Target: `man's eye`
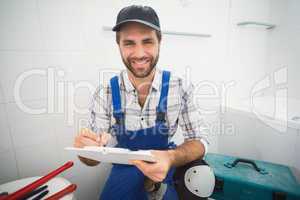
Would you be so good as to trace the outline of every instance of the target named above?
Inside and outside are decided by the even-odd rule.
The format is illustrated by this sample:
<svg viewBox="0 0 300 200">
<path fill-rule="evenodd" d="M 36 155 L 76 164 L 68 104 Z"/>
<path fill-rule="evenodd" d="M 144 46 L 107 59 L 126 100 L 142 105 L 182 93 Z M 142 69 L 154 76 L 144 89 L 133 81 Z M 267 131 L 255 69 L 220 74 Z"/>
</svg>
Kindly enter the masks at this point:
<svg viewBox="0 0 300 200">
<path fill-rule="evenodd" d="M 124 46 L 129 46 L 133 45 L 133 43 L 124 43 Z"/>
<path fill-rule="evenodd" d="M 148 44 L 152 44 L 154 42 L 150 41 L 146 41 L 143 43 Z"/>
</svg>

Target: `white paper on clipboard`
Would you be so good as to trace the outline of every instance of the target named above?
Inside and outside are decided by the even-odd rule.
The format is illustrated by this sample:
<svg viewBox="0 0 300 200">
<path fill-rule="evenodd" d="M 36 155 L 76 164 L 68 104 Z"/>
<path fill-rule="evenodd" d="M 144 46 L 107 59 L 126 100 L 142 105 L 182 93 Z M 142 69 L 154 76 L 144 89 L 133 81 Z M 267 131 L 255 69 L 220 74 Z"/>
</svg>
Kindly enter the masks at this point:
<svg viewBox="0 0 300 200">
<path fill-rule="evenodd" d="M 150 150 L 145 150 L 131 151 L 127 149 L 122 148 L 102 147 L 91 146 L 87 146 L 83 148 L 70 147 L 66 147 L 65 150 L 72 151 L 78 155 L 84 157 L 88 158 L 102 162 L 120 164 L 130 164 L 129 160 L 141 160 L 149 162 L 156 162 L 155 157 L 151 154 Z"/>
</svg>

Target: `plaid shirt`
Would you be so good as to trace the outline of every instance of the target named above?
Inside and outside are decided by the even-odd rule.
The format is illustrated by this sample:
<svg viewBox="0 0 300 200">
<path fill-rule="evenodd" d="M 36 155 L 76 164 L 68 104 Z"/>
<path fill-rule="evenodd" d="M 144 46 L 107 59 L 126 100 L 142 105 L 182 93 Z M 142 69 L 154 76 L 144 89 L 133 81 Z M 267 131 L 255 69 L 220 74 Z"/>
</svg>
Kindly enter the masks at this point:
<svg viewBox="0 0 300 200">
<path fill-rule="evenodd" d="M 168 103 L 167 107 L 166 122 L 170 129 L 169 134 L 169 141 L 177 130 L 178 125 L 181 127 L 185 141 L 190 140 L 199 140 L 205 145 L 205 153 L 207 150 L 208 142 L 205 133 L 201 129 L 203 121 L 195 105 L 193 93 L 194 89 L 193 84 L 188 87 L 184 86 L 184 81 L 180 78 L 171 75 L 169 86 Z M 156 108 L 159 102 L 162 77 L 162 70 L 156 69 L 155 75 L 143 108 L 142 109 L 138 101 L 138 94 L 128 77 L 127 71 L 125 69 L 118 75 L 121 93 L 122 108 L 125 115 L 125 125 L 127 130 L 136 130 L 148 128 L 154 126 L 156 118 Z M 112 114 L 113 109 L 110 83 L 106 85 L 100 86 L 96 91 L 92 99 L 90 109 L 90 116 L 89 125 L 90 129 L 99 134 L 103 132 L 112 133 L 112 125 L 116 122 Z M 116 143 L 115 137 L 114 139 L 111 145 Z"/>
</svg>

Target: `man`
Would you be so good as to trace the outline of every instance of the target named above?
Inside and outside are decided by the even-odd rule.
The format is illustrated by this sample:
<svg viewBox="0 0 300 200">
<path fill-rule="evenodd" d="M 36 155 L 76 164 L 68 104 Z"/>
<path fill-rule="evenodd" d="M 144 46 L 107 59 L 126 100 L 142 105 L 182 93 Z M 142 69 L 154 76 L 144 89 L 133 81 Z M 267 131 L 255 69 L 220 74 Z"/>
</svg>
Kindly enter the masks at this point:
<svg viewBox="0 0 300 200">
<path fill-rule="evenodd" d="M 172 76 L 169 72 L 160 70 L 156 68 L 159 55 L 161 40 L 161 33 L 159 19 L 155 11 L 150 7 L 133 5 L 124 8 L 119 12 L 116 25 L 113 29 L 116 33 L 116 39 L 125 68 L 118 76 L 112 78 L 108 84 L 98 89 L 94 96 L 91 111 L 90 129 L 83 129 L 75 139 L 74 146 L 76 147 L 108 145 L 115 142 L 118 147 L 128 148 L 132 150 L 145 149 L 150 149 L 158 162 L 150 163 L 134 160 L 131 165 L 114 165 L 101 195 L 100 199 L 147 199 L 151 195 L 163 195 L 162 199 L 177 199 L 176 192 L 172 184 L 172 177 L 175 167 L 182 166 L 190 162 L 203 157 L 206 151 L 207 145 L 207 140 L 200 135 L 200 119 L 193 101 L 193 87 L 184 87 L 182 79 Z M 185 139 L 184 143 L 176 147 L 170 144 L 170 139 L 176 131 L 178 123 L 183 130 Z M 96 166 L 99 162 L 85 158 L 79 157 L 81 161 L 90 166 Z"/>
</svg>

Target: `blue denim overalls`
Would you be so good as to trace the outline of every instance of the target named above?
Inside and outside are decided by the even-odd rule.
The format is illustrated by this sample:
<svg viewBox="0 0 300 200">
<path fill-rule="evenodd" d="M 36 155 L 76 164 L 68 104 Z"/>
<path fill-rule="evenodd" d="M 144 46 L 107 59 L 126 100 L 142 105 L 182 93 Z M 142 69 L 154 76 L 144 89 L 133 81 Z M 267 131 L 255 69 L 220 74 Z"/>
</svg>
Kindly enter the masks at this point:
<svg viewBox="0 0 300 200">
<path fill-rule="evenodd" d="M 166 120 L 165 119 L 167 108 L 167 101 L 169 86 L 170 72 L 163 71 L 161 93 L 156 113 L 157 113 L 155 126 L 149 128 L 133 131 L 126 130 L 124 116 L 124 111 L 122 113 L 120 92 L 118 80 L 117 76 L 113 77 L 110 81 L 112 93 L 113 113 L 116 123 L 113 127 L 118 143 L 117 147 L 130 149 L 131 150 L 148 150 L 152 149 L 157 150 L 165 150 L 170 148 L 174 148 L 174 145 L 168 143 L 168 128 L 165 124 Z M 145 177 L 143 173 L 137 168 L 135 166 L 129 165 L 114 164 L 110 174 L 100 197 L 101 200 L 147 200 L 147 193 L 144 188 L 144 181 Z M 178 198 L 173 182 L 174 167 L 170 169 L 167 176 L 163 182 L 168 185 L 167 190 L 164 196 L 163 200 L 177 200 Z"/>
</svg>

